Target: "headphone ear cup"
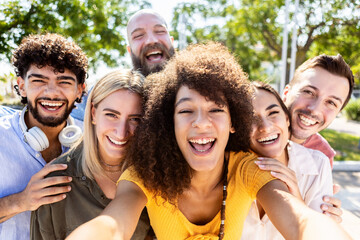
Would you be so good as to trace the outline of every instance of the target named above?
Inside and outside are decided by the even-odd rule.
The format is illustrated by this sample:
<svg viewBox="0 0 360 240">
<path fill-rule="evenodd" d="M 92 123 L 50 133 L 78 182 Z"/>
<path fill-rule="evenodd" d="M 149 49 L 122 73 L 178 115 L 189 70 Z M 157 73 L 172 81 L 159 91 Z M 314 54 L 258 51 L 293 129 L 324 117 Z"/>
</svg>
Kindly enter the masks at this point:
<svg viewBox="0 0 360 240">
<path fill-rule="evenodd" d="M 45 134 L 41 129 L 37 127 L 33 127 L 23 134 L 28 144 L 35 150 L 40 152 L 44 150 L 49 147 L 49 142 L 46 135 Z"/>
<path fill-rule="evenodd" d="M 71 147 L 77 140 L 81 138 L 82 134 L 82 132 L 81 128 L 75 125 L 71 125 L 66 127 L 60 132 L 60 133 L 58 137 L 61 144 L 66 147 Z"/>
</svg>

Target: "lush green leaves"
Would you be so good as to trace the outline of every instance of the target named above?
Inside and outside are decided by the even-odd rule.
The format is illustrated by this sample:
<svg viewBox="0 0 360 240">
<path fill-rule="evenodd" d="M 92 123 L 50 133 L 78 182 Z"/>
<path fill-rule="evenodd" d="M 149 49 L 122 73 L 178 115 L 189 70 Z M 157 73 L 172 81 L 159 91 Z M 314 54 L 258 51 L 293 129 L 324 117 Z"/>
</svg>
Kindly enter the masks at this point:
<svg viewBox="0 0 360 240">
<path fill-rule="evenodd" d="M 238 58 L 243 67 L 249 74 L 251 79 L 262 79 L 267 78 L 271 80 L 274 76 L 274 72 L 269 65 L 276 68 L 282 53 L 282 37 L 285 7 L 285 0 L 246 0 L 229 2 L 221 0 L 204 0 L 195 4 L 185 3 L 179 4 L 174 11 L 175 16 L 172 23 L 175 30 L 179 25 L 179 15 L 183 14 L 187 20 L 187 36 L 188 42 L 201 42 L 209 39 L 224 42 Z M 308 58 L 322 53 L 331 54 L 340 53 L 352 67 L 359 84 L 360 56 L 360 22 L 360 0 L 299 0 L 298 15 L 299 26 L 297 32 L 298 39 L 296 65 L 300 65 Z M 292 26 L 289 24 L 288 56 L 290 57 Z M 289 7 L 290 18 L 293 18 L 295 11 L 294 0 Z M 206 26 L 199 26 L 199 22 Z M 211 19 L 216 19 L 214 23 Z M 176 39 L 178 34 L 174 34 Z"/>
<path fill-rule="evenodd" d="M 148 2 L 140 0 L 37 0 L 25 1 L 21 0 L 9 0 L 0 4 L 0 53 L 5 57 L 10 58 L 12 49 L 18 45 L 23 37 L 29 34 L 33 34 L 47 32 L 55 32 L 72 38 L 80 45 L 87 54 L 93 67 L 96 67 L 97 62 L 102 61 L 111 66 L 117 65 L 120 61 L 119 56 L 123 56 L 126 50 L 125 27 L 129 16 L 137 10 L 141 8 L 151 6 Z"/>
</svg>

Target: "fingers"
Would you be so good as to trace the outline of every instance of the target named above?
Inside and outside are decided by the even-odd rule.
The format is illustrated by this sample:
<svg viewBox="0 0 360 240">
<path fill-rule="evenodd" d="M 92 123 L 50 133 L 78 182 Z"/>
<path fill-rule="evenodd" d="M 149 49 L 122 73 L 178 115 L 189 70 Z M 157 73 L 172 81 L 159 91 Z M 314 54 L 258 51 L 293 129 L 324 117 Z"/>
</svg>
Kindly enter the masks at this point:
<svg viewBox="0 0 360 240">
<path fill-rule="evenodd" d="M 334 195 L 338 193 L 340 190 L 341 186 L 338 184 L 333 184 L 333 193 Z"/>
<path fill-rule="evenodd" d="M 321 206 L 321 210 L 322 208 L 324 214 L 330 217 L 337 222 L 340 223 L 342 222 L 342 218 L 341 217 L 343 213 L 343 211 L 339 208 L 327 205 L 328 204 L 322 204 Z"/>
<path fill-rule="evenodd" d="M 45 188 L 51 186 L 63 184 L 67 184 L 72 181 L 72 178 L 67 176 L 53 176 L 55 177 L 50 177 L 44 178 L 38 181 L 37 184 L 37 188 Z"/>
<path fill-rule="evenodd" d="M 341 206 L 342 204 L 340 199 L 330 196 L 324 196 L 323 199 L 324 202 L 329 204 L 332 205 L 337 208 L 341 208 Z"/>
<path fill-rule="evenodd" d="M 296 175 L 294 171 L 293 171 L 289 168 L 279 161 L 275 159 L 265 158 L 259 158 L 257 162 L 256 160 L 255 162 L 259 167 L 260 169 L 264 170 L 271 171 L 274 176 L 274 171 L 276 175 L 278 173 L 279 173 L 284 175 L 292 181 L 297 182 Z M 277 176 L 275 176 L 275 177 L 279 177 Z"/>
<path fill-rule="evenodd" d="M 65 185 L 72 181 L 72 177 L 64 176 L 45 177 L 50 173 L 56 171 L 65 170 L 68 166 L 65 164 L 47 164 L 44 168 L 34 175 L 33 175 L 28 184 L 26 188 L 22 193 L 23 199 L 23 205 L 26 210 L 36 210 L 39 206 L 60 201 L 66 197 L 65 193 L 69 192 L 72 188 L 69 186 L 55 186 L 58 185 Z"/>
<path fill-rule="evenodd" d="M 37 178 L 43 178 L 49 174 L 50 173 L 56 171 L 64 170 L 68 167 L 67 166 L 66 164 L 48 164 L 43 168 L 40 171 L 34 175 L 36 179 Z"/>
<path fill-rule="evenodd" d="M 298 188 L 298 185 L 296 176 L 295 172 L 286 166 L 281 162 L 275 159 L 261 157 L 257 159 L 259 160 L 254 162 L 259 166 L 260 169 L 270 171 L 272 176 L 273 176 L 284 182 L 288 187 L 290 193 L 300 199 L 302 199 L 301 194 Z"/>
</svg>

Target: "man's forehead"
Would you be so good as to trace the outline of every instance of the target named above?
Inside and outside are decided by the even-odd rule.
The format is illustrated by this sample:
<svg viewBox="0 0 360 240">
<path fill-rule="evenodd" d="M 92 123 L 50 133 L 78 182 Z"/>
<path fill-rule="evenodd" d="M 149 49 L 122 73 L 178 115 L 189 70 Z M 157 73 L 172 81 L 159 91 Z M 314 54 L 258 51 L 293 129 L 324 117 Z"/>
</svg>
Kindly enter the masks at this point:
<svg viewBox="0 0 360 240">
<path fill-rule="evenodd" d="M 59 76 L 70 76 L 76 79 L 76 74 L 70 70 L 66 68 L 63 69 L 63 71 L 59 71 L 59 70 L 51 66 L 47 65 L 40 68 L 34 64 L 31 64 L 27 72 L 26 73 L 26 78 L 27 78 L 31 75 L 39 75 L 39 74 L 43 76 L 54 76 L 52 75 Z"/>
<path fill-rule="evenodd" d="M 293 85 L 293 87 L 313 86 L 315 87 L 319 84 L 321 84 L 320 77 L 323 77 L 320 75 L 327 71 L 323 69 L 319 68 L 310 68 L 300 73 L 298 77 L 299 78 Z"/>
<path fill-rule="evenodd" d="M 145 28 L 149 27 L 162 26 L 166 28 L 166 23 L 163 18 L 155 14 L 151 13 L 142 13 L 132 17 L 129 21 L 127 27 L 128 34 L 131 34 L 134 30 L 139 29 Z"/>
</svg>

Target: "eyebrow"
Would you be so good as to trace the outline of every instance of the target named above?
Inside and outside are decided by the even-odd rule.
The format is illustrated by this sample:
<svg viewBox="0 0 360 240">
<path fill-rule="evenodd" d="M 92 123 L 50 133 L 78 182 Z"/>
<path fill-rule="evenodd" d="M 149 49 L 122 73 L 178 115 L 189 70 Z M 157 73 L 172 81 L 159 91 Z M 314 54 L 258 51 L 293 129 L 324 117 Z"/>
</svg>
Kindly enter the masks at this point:
<svg viewBox="0 0 360 240">
<path fill-rule="evenodd" d="M 32 77 L 38 78 L 50 80 L 49 79 L 48 77 L 41 74 L 32 73 L 34 74 L 30 74 L 28 77 L 28 79 Z M 76 81 L 73 77 L 69 76 L 66 76 L 62 75 L 60 76 L 59 76 L 55 79 L 58 80 L 69 80 Z"/>
<path fill-rule="evenodd" d="M 175 104 L 175 108 L 180 104 L 187 101 L 191 101 L 191 98 L 187 97 L 183 98 L 182 98 L 176 103 Z"/>
<path fill-rule="evenodd" d="M 121 114 L 119 111 L 109 108 L 104 108 L 103 111 L 106 111 L 111 112 L 118 115 L 122 115 Z M 142 117 L 142 115 L 140 114 L 131 114 L 128 116 L 133 117 Z"/>
<path fill-rule="evenodd" d="M 269 110 L 275 107 L 281 107 L 277 104 L 273 104 L 269 105 L 266 109 L 267 110 Z"/>
<path fill-rule="evenodd" d="M 137 28 L 133 30 L 130 35 L 133 35 L 135 32 L 144 30 L 146 28 Z M 166 29 L 166 26 L 162 24 L 156 24 L 156 26 L 155 24 L 153 28 L 155 28 L 162 27 Z"/>
<path fill-rule="evenodd" d="M 332 95 L 328 97 L 333 98 L 341 103 L 340 104 L 344 103 L 343 102 L 342 99 L 336 96 Z M 315 87 L 311 85 L 307 85 L 304 87 L 309 87 L 317 91 L 318 91 L 318 88 Z"/>
</svg>

